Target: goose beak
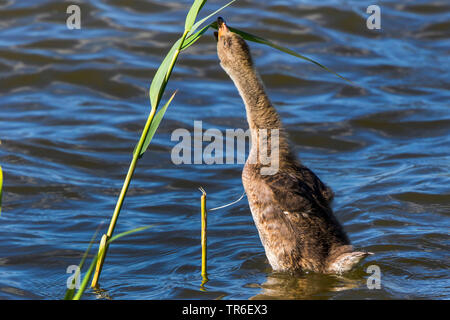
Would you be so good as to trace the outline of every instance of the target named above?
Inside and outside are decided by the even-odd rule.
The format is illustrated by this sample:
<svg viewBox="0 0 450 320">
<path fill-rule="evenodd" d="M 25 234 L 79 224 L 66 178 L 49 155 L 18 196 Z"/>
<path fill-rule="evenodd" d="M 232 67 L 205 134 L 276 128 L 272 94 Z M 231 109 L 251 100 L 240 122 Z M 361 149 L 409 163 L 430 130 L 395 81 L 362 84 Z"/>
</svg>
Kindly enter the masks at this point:
<svg viewBox="0 0 450 320">
<path fill-rule="evenodd" d="M 218 33 L 217 37 L 219 38 L 223 35 L 229 32 L 229 30 L 227 26 L 226 25 L 225 21 L 220 17 L 217 19 L 218 29 Z"/>
</svg>

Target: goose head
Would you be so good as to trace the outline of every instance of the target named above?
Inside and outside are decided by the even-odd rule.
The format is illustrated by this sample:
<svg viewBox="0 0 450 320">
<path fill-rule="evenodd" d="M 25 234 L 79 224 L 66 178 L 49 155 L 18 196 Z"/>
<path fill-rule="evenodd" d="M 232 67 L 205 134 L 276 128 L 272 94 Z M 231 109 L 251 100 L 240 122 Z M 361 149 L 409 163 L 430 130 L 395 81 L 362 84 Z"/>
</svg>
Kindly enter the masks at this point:
<svg viewBox="0 0 450 320">
<path fill-rule="evenodd" d="M 227 73 L 232 74 L 236 72 L 241 72 L 253 67 L 253 63 L 249 47 L 245 40 L 240 36 L 230 30 L 223 19 L 220 16 L 217 20 L 218 28 L 218 32 L 215 33 L 217 41 L 217 51 L 221 66 Z"/>
</svg>

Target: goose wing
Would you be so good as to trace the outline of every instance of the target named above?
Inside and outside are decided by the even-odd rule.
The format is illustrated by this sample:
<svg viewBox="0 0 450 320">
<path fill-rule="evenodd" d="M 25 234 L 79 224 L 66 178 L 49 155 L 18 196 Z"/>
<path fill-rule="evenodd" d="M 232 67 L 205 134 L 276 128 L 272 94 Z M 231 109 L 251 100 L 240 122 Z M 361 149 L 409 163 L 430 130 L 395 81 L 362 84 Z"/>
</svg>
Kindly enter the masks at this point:
<svg viewBox="0 0 450 320">
<path fill-rule="evenodd" d="M 322 182 L 311 170 L 305 167 L 301 167 L 299 170 L 295 170 L 295 173 L 283 172 L 279 172 L 273 175 L 260 176 L 272 192 L 275 200 L 283 211 L 295 212 L 318 211 L 328 211 L 330 203 L 333 197 L 331 189 L 324 184 Z"/>
</svg>

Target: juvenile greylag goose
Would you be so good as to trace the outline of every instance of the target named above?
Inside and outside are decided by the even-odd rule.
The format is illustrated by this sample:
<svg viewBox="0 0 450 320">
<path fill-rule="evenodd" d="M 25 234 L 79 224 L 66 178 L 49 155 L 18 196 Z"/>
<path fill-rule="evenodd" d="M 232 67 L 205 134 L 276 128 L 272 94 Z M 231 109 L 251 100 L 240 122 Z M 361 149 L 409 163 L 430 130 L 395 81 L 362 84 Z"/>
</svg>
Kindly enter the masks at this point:
<svg viewBox="0 0 450 320">
<path fill-rule="evenodd" d="M 218 18 L 217 49 L 220 64 L 235 84 L 245 105 L 247 118 L 251 134 L 251 148 L 241 176 L 253 218 L 270 264 L 274 270 L 291 272 L 302 271 L 309 271 L 321 273 L 342 273 L 348 271 L 369 253 L 361 251 L 355 251 L 341 225 L 333 214 L 330 204 L 333 197 L 332 191 L 309 169 L 297 160 L 288 143 L 280 118 L 267 95 L 262 82 L 254 67 L 249 47 L 243 38 L 229 29 L 222 18 Z M 265 142 L 272 155 L 277 154 L 276 164 L 277 170 L 263 173 L 264 165 L 260 159 L 261 132 L 266 132 Z M 272 141 L 272 137 L 278 139 L 278 144 Z"/>
</svg>

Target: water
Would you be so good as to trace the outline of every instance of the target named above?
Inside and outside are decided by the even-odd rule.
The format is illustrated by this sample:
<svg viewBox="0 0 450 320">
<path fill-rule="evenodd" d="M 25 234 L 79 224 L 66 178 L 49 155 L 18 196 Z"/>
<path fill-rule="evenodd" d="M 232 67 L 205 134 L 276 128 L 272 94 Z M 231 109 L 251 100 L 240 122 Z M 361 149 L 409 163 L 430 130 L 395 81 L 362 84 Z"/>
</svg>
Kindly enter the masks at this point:
<svg viewBox="0 0 450 320">
<path fill-rule="evenodd" d="M 209 213 L 209 283 L 200 291 L 200 185 L 207 190 L 210 209 L 238 199 L 243 190 L 240 179 L 242 165 L 173 165 L 169 154 L 176 143 L 169 138 L 176 128 L 193 129 L 194 120 L 202 120 L 204 129 L 247 128 L 244 109 L 235 87 L 218 64 L 212 31 L 181 56 L 166 93 L 179 90 L 147 154 L 140 160 L 115 233 L 154 223 L 154 228 L 120 239 L 110 247 L 100 285 L 112 299 L 248 299 L 252 298 L 343 299 L 450 299 L 448 234 L 450 205 L 449 162 L 450 141 L 449 84 L 450 5 L 444 1 L 382 1 L 381 30 L 367 30 L 365 9 L 371 2 L 359 1 L 239 1 L 221 14 L 230 25 L 265 37 L 312 57 L 361 85 L 356 88 L 314 66 L 261 45 L 251 44 L 255 61 L 273 101 L 279 111 L 299 157 L 335 190 L 334 210 L 354 245 L 376 253 L 344 277 L 310 274 L 294 277 L 270 271 L 245 199 L 232 206 Z M 150 109 L 147 94 L 149 83 L 164 54 L 183 31 L 184 17 L 192 1 L 81 1 L 82 30 L 66 29 L 66 9 L 70 1 L 0 1 L 0 140 L 0 162 L 4 170 L 5 188 L 0 225 L 0 299 L 59 299 L 64 296 L 68 266 L 78 264 L 93 234 L 103 222 L 100 231 L 105 233 L 135 145 Z M 367 289 L 368 266 L 377 265 L 381 271 L 381 289 Z M 208 1 L 201 16 L 219 8 L 225 1 Z M 97 299 L 96 294 L 90 290 L 84 298 Z"/>
</svg>

